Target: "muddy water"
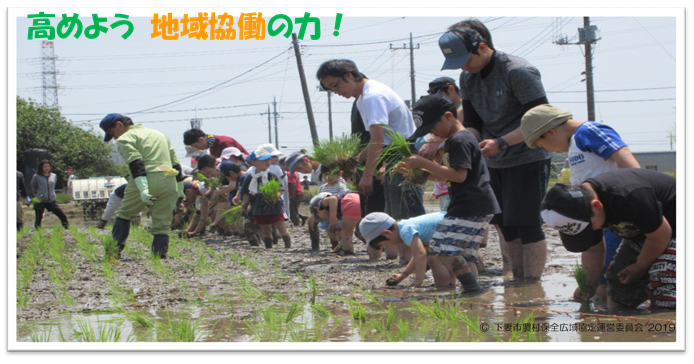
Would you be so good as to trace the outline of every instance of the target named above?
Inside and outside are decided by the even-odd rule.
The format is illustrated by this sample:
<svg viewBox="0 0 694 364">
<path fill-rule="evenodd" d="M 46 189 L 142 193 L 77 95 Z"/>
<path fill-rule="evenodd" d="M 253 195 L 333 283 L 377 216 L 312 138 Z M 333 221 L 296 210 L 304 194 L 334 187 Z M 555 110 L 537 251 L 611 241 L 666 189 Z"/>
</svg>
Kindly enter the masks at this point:
<svg viewBox="0 0 694 364">
<path fill-rule="evenodd" d="M 479 279 L 484 291 L 472 294 L 460 293 L 460 289 L 434 289 L 432 277 L 425 280 L 425 288 L 415 289 L 405 287 L 387 288 L 383 283 L 386 278 L 402 269 L 395 261 L 369 260 L 364 251 L 352 256 L 331 255 L 324 244 L 320 253 L 311 253 L 305 228 L 289 227 L 294 243 L 291 250 L 277 249 L 270 251 L 250 247 L 241 239 L 208 234 L 202 243 L 178 242 L 179 258 L 170 258 L 162 263 L 173 272 L 169 278 L 160 277 L 146 256 L 134 254 L 148 249 L 148 242 L 129 241 L 125 259 L 116 266 L 120 290 L 133 292 L 134 300 L 116 303 L 107 279 L 100 276 L 100 265 L 86 261 L 76 250 L 70 254 L 80 267 L 68 288 L 75 302 L 69 307 L 59 300 L 54 284 L 49 281 L 48 267 L 39 266 L 29 288 L 34 292 L 27 306 L 17 309 L 17 340 L 76 341 L 85 322 L 95 330 L 118 326 L 121 341 L 153 342 L 174 340 L 168 329 L 170 321 L 197 322 L 196 340 L 213 342 L 248 341 L 320 341 L 343 342 L 378 341 L 512 341 L 511 326 L 532 314 L 535 334 L 520 337 L 520 341 L 567 342 L 670 342 L 676 339 L 675 312 L 652 313 L 644 306 L 628 311 L 610 311 L 597 303 L 591 316 L 577 313 L 579 304 L 570 300 L 576 284 L 569 271 L 580 257 L 563 249 L 554 232 L 548 230 L 549 251 L 547 267 L 540 283 L 522 283 L 502 276 L 498 240 L 493 231 L 488 246 L 480 251 L 486 266 Z M 432 316 L 417 313 L 415 301 L 430 307 L 455 303 L 458 310 L 475 319 L 482 330 L 476 333 L 461 324 L 453 327 Z M 409 323 L 410 336 L 397 338 L 401 326 L 394 325 L 383 335 L 374 324 L 386 320 L 389 307 L 394 311 L 394 322 Z M 136 311 L 158 324 L 147 329 L 115 311 L 117 306 L 132 314 Z M 316 276 L 317 288 L 313 301 L 324 307 L 331 314 L 324 319 L 311 308 L 309 276 Z M 207 260 L 214 263 L 216 271 L 199 270 L 194 266 L 205 246 L 212 251 Z M 344 299 L 360 304 L 364 311 L 365 323 L 353 318 L 353 306 Z M 299 314 L 287 323 L 285 319 L 292 302 L 298 307 Z M 83 221 L 80 216 L 70 220 L 74 226 Z M 28 239 L 24 238 L 19 243 L 19 252 Z M 65 231 L 65 241 L 75 242 Z M 93 223 L 88 221 L 81 226 L 88 229 Z"/>
</svg>

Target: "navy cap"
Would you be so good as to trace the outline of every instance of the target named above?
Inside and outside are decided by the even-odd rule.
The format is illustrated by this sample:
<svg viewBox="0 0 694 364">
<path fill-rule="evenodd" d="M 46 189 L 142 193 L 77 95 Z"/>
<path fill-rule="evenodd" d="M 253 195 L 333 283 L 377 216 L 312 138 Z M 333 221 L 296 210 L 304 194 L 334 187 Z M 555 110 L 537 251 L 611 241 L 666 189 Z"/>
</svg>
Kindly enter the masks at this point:
<svg viewBox="0 0 694 364">
<path fill-rule="evenodd" d="M 240 167 L 236 164 L 234 162 L 228 161 L 222 161 L 219 165 L 218 170 L 225 176 L 229 176 L 230 171 L 231 172 L 238 173 L 240 172 Z"/>
<path fill-rule="evenodd" d="M 448 31 L 441 36 L 439 40 L 439 46 L 443 54 L 446 59 L 441 70 L 452 69 L 460 69 L 464 67 L 470 58 L 472 53 L 479 45 L 479 43 L 484 42 L 484 38 L 481 37 L 478 32 L 470 28 L 456 28 L 456 32 Z"/>
<path fill-rule="evenodd" d="M 100 123 L 100 127 L 105 133 L 104 142 L 109 142 L 112 138 L 112 136 L 108 134 L 108 131 L 122 115 L 118 113 L 110 113 L 104 117 Z"/>
<path fill-rule="evenodd" d="M 446 111 L 451 111 L 455 117 L 458 114 L 455 106 L 451 100 L 441 95 L 428 95 L 417 101 L 413 107 L 412 112 L 413 120 L 417 128 L 413 134 L 407 139 L 412 141 L 429 133 L 440 119 Z"/>
</svg>

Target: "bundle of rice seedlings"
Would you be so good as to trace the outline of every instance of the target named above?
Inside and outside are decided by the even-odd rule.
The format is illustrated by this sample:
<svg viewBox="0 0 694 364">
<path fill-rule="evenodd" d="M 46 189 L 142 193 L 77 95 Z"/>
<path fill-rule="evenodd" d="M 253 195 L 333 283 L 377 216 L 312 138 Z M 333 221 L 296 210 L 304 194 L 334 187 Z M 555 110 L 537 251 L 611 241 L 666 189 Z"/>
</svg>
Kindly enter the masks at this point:
<svg viewBox="0 0 694 364">
<path fill-rule="evenodd" d="M 281 186 L 279 181 L 275 179 L 271 179 L 267 184 L 260 186 L 259 190 L 263 194 L 264 200 L 270 204 L 276 204 L 280 199 L 280 194 Z"/>
<path fill-rule="evenodd" d="M 399 167 L 400 162 L 405 158 L 413 155 L 412 151 L 414 143 L 408 142 L 400 133 L 395 131 L 388 126 L 384 126 L 385 130 L 385 134 L 391 141 L 391 143 L 385 147 L 378 162 L 379 166 L 384 160 L 389 167 L 391 168 L 386 172 L 391 174 L 396 173 Z M 427 183 L 430 173 L 419 168 L 409 169 L 406 174 L 404 184 L 419 185 L 424 185 Z"/>
<path fill-rule="evenodd" d="M 235 224 L 243 218 L 243 213 L 242 215 L 243 210 L 241 204 L 239 204 L 225 211 L 221 216 L 228 225 L 233 225 Z"/>
<path fill-rule="evenodd" d="M 358 157 L 364 147 L 358 134 L 349 134 L 343 133 L 343 134 L 330 140 L 330 139 L 319 140 L 314 147 L 314 152 L 311 156 L 312 159 L 332 170 L 343 171 L 343 177 L 347 178 L 353 174 L 358 162 Z"/>
<path fill-rule="evenodd" d="M 588 290 L 588 277 L 585 268 L 582 264 L 576 264 L 573 270 L 573 273 L 577 283 L 580 294 L 585 296 Z M 590 300 L 586 301 L 582 301 L 580 306 L 579 311 L 583 313 L 588 312 L 592 312 L 592 304 Z"/>
</svg>

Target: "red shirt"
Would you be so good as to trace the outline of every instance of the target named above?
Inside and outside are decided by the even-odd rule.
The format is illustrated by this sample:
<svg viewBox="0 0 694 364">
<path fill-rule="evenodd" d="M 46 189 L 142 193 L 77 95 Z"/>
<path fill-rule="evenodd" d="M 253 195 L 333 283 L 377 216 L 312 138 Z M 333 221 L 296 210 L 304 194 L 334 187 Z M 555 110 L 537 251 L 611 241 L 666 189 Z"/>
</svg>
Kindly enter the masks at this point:
<svg viewBox="0 0 694 364">
<path fill-rule="evenodd" d="M 231 137 L 218 135 L 208 135 L 208 147 L 210 151 L 209 153 L 216 158 L 220 158 L 223 150 L 230 147 L 234 147 L 239 149 L 243 153 L 247 155 L 251 154 L 241 145 L 241 144 Z"/>
<path fill-rule="evenodd" d="M 294 184 L 295 186 L 295 191 L 296 195 L 298 195 L 303 194 L 303 190 L 302 190 L 300 181 L 299 180 L 299 176 L 297 172 L 291 173 L 292 172 L 287 172 L 287 180 L 288 184 Z"/>
</svg>

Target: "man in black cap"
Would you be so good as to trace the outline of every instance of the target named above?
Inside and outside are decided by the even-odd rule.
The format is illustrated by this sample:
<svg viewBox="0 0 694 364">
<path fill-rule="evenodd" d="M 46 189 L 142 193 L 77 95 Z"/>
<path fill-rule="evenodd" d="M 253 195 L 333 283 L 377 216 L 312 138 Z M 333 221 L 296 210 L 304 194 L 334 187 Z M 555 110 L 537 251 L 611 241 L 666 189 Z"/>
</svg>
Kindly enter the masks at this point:
<svg viewBox="0 0 694 364">
<path fill-rule="evenodd" d="M 626 168 L 607 172 L 587 180 L 580 185 L 572 186 L 557 184 L 548 191 L 542 203 L 542 217 L 548 225 L 558 230 L 564 247 L 569 251 L 582 253 L 582 261 L 588 276 L 588 292 L 583 296 L 576 290 L 574 297 L 577 301 L 589 300 L 595 293 L 603 268 L 605 249 L 602 229 L 608 229 L 623 238 L 616 256 L 605 274 L 608 282 L 608 297 L 617 303 L 630 307 L 636 307 L 649 298 L 652 308 L 676 308 L 676 179 L 670 176 L 645 169 Z"/>
<path fill-rule="evenodd" d="M 128 183 L 121 206 L 117 212 L 112 231 L 112 235 L 119 245 L 119 254 L 124 249 L 131 222 L 144 209 L 149 206 L 152 216 L 152 225 L 149 232 L 153 235 L 152 252 L 162 258 L 166 257 L 173 211 L 178 197 L 183 197 L 183 173 L 177 157 L 168 137 L 158 131 L 134 124 L 130 118 L 117 113 L 112 113 L 105 116 L 99 126 L 105 133 L 105 143 L 115 137 L 117 149 L 129 167 L 132 183 Z"/>
<path fill-rule="evenodd" d="M 439 38 L 439 45 L 445 58 L 443 69 L 462 69 L 459 83 L 464 117 L 464 126 L 481 140 L 480 146 L 491 175 L 491 184 L 502 211 L 491 221 L 501 233 L 503 259 L 511 262 L 513 274 L 516 279 L 539 280 L 546 264 L 547 246 L 539 213 L 539 206 L 545 193 L 549 178 L 551 152 L 526 147 L 520 128 L 520 121 L 525 112 L 538 105 L 548 103 L 538 70 L 525 60 L 496 50 L 489 46 L 488 41 L 474 28 L 459 25 L 453 26 Z M 487 29 L 477 21 L 476 29 Z"/>
</svg>

